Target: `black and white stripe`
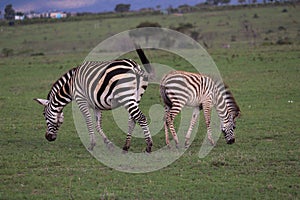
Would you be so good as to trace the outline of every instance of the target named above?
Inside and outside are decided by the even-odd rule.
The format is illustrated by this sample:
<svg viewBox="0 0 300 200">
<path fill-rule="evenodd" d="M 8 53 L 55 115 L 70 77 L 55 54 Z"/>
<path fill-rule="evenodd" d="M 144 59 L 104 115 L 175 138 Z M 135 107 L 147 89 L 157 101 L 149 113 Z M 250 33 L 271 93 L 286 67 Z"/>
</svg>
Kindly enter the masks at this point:
<svg viewBox="0 0 300 200">
<path fill-rule="evenodd" d="M 90 108 L 94 111 L 97 123 L 96 128 L 101 135 L 106 144 L 111 145 L 111 143 L 102 130 L 101 121 L 102 111 L 112 109 L 119 106 L 124 106 L 127 110 L 129 114 L 129 128 L 125 144 L 123 150 L 128 151 L 130 146 L 131 134 L 136 122 L 142 127 L 147 145 L 146 151 L 151 153 L 152 140 L 148 125 L 147 119 L 139 108 L 139 102 L 148 85 L 148 80 L 153 70 L 142 50 L 139 48 L 136 50 L 147 72 L 143 71 L 135 61 L 128 59 L 124 59 L 102 62 L 85 62 L 76 68 L 72 69 L 55 82 L 50 91 L 46 100 L 42 99 L 34 99 L 45 106 L 44 113 L 47 124 L 46 138 L 50 141 L 55 140 L 59 126 L 63 123 L 63 115 L 62 110 L 70 101 L 75 100 L 86 121 L 90 137 L 91 151 L 96 144 Z"/>
<path fill-rule="evenodd" d="M 200 74 L 181 71 L 173 71 L 164 76 L 160 85 L 160 91 L 165 107 L 165 122 L 164 124 L 165 128 L 166 144 L 169 145 L 168 130 L 169 128 L 175 141 L 176 145 L 178 145 L 178 138 L 174 126 L 174 119 L 184 106 L 189 106 L 194 107 L 193 113 L 189 128 L 186 135 L 185 145 L 188 146 L 192 130 L 197 120 L 199 113 L 199 111 L 203 109 L 207 130 L 208 138 L 213 145 L 214 143 L 211 133 L 211 128 L 210 124 L 211 116 L 211 109 L 214 105 L 215 107 L 221 122 L 221 129 L 225 136 L 226 142 L 231 145 L 235 140 L 234 132 L 235 124 L 235 119 L 240 115 L 240 110 L 234 99 L 232 93 L 222 83 L 213 81 L 210 77 Z"/>
</svg>

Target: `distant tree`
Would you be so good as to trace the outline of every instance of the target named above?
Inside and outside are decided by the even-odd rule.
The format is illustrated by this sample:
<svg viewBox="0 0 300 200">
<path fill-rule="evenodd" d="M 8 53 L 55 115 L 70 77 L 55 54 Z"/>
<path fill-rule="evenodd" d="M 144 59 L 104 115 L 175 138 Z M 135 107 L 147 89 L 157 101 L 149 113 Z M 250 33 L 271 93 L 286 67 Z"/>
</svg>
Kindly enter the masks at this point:
<svg viewBox="0 0 300 200">
<path fill-rule="evenodd" d="M 224 5 L 225 3 L 226 5 L 230 3 L 230 0 L 220 0 L 220 3 Z"/>
<path fill-rule="evenodd" d="M 179 11 L 175 8 L 174 8 L 170 5 L 167 9 L 168 14 L 175 13 Z"/>
<path fill-rule="evenodd" d="M 15 11 L 12 6 L 12 4 L 7 4 L 9 5 L 6 5 L 5 9 L 4 18 L 7 20 L 13 20 L 15 16 Z"/>
<path fill-rule="evenodd" d="M 194 8 L 186 4 L 178 6 L 178 8 L 177 8 L 180 13 L 186 13 L 192 11 L 192 8 Z"/>
<path fill-rule="evenodd" d="M 159 29 L 162 26 L 158 23 L 156 22 L 152 22 L 146 21 L 141 23 L 135 27 L 139 29 L 135 29 L 135 30 L 129 32 L 129 36 L 132 38 L 139 38 L 144 37 L 146 43 L 147 45 L 150 37 L 154 37 L 154 39 L 157 35 L 160 36 L 162 32 L 162 29 Z M 157 28 L 157 29 L 150 29 L 150 27 Z M 146 28 L 149 27 L 149 29 Z"/>
<path fill-rule="evenodd" d="M 130 10 L 130 6 L 132 5 L 128 4 L 117 4 L 115 8 L 115 12 L 128 12 Z"/>
<path fill-rule="evenodd" d="M 15 16 L 24 16 L 24 13 L 22 12 L 17 12 L 16 11 Z"/>
<path fill-rule="evenodd" d="M 216 6 L 222 2 L 222 0 L 206 0 L 206 3 L 209 5 L 215 5 Z"/>
</svg>

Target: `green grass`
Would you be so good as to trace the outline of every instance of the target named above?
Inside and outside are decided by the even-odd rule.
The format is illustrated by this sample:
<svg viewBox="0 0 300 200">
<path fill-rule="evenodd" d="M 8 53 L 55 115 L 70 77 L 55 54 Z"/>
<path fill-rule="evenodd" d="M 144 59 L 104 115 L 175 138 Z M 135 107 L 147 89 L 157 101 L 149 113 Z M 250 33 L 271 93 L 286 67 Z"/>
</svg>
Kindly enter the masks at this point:
<svg viewBox="0 0 300 200">
<path fill-rule="evenodd" d="M 300 52 L 298 27 L 299 23 L 299 7 L 285 7 L 215 11 L 189 14 L 181 18 L 173 16 L 155 16 L 87 20 L 82 21 L 9 27 L 4 27 L 0 35 L 1 48 L 14 48 L 14 56 L 0 58 L 0 148 L 1 152 L 0 173 L 0 199 L 299 199 L 300 157 L 300 131 L 299 122 L 300 99 L 299 64 Z M 202 113 L 200 117 L 200 125 L 195 140 L 185 154 L 169 166 L 154 172 L 143 174 L 133 174 L 120 172 L 109 168 L 94 159 L 81 143 L 75 128 L 70 105 L 65 108 L 65 119 L 56 141 L 50 143 L 43 137 L 46 129 L 41 106 L 31 100 L 36 97 L 45 98 L 53 82 L 69 69 L 81 62 L 89 51 L 101 41 L 113 34 L 131 28 L 146 20 L 157 21 L 165 27 L 177 26 L 181 23 L 192 22 L 201 33 L 214 33 L 215 37 L 209 40 L 211 47 L 209 51 L 221 72 L 223 79 L 230 87 L 242 111 L 242 117 L 237 121 L 236 143 L 228 146 L 221 137 L 215 148 L 203 160 L 197 156 L 206 132 Z M 106 112 L 104 116 L 104 130 L 116 144 L 121 146 L 125 140 L 125 136 L 112 122 L 111 112 Z M 147 53 L 151 61 L 167 64 L 178 69 L 184 69 L 185 63 L 179 60 L 174 64 L 173 57 L 163 54 Z M 260 32 L 255 44 L 251 44 L 251 38 L 247 38 L 242 31 L 241 23 L 245 18 Z M 143 110 L 154 101 L 159 101 L 158 85 L 150 85 L 142 101 Z M 143 139 L 133 138 L 131 151 L 138 152 L 146 146 Z M 162 130 L 154 139 L 154 151 L 164 144 L 164 135 Z M 293 40 L 292 45 L 276 45 L 276 40 L 284 34 Z M 231 49 L 221 49 L 222 43 L 231 43 Z M 277 30 L 280 25 L 286 27 L 287 31 L 283 33 Z M 231 35 L 237 35 L 237 41 L 230 42 Z M 281 13 L 282 8 L 288 8 L 288 13 Z M 41 52 L 45 56 L 29 56 Z M 252 18 L 255 12 L 260 18 Z M 229 21 L 229 25 L 217 25 Z M 267 34 L 268 29 L 274 31 Z"/>
</svg>

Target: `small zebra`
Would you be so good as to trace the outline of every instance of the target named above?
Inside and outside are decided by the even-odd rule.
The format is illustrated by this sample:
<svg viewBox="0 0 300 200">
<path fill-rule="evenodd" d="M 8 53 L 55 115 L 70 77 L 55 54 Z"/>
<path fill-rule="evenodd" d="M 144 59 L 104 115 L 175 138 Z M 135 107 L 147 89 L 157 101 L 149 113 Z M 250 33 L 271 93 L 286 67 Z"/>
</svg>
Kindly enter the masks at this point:
<svg viewBox="0 0 300 200">
<path fill-rule="evenodd" d="M 63 122 L 63 108 L 74 99 L 85 119 L 90 137 L 90 145 L 89 150 L 92 150 L 96 144 L 90 108 L 93 109 L 96 120 L 96 129 L 102 137 L 106 145 L 111 148 L 113 147 L 112 143 L 106 136 L 102 129 L 101 123 L 102 111 L 109 110 L 123 105 L 129 113 L 128 131 L 125 144 L 123 149 L 126 153 L 130 147 L 131 135 L 136 122 L 142 127 L 145 136 L 145 140 L 147 145 L 146 152 L 151 152 L 152 144 L 152 140 L 147 120 L 139 107 L 139 103 L 148 85 L 148 79 L 154 74 L 154 70 L 150 64 L 142 49 L 136 47 L 136 50 L 147 72 L 143 71 L 139 65 L 135 61 L 128 59 L 122 59 L 102 62 L 92 61 L 84 62 L 79 66 L 70 70 L 56 81 L 53 85 L 48 95 L 47 99 L 33 99 L 44 106 L 44 115 L 47 125 L 47 129 L 45 137 L 49 141 L 53 141 L 56 139 L 58 130 Z"/>
<path fill-rule="evenodd" d="M 224 87 L 223 83 L 214 81 L 209 77 L 203 74 L 180 71 L 172 71 L 164 76 L 160 85 L 160 93 L 164 103 L 165 109 L 164 124 L 166 144 L 169 146 L 168 128 L 170 129 L 177 148 L 179 143 L 174 126 L 174 119 L 184 106 L 190 106 L 194 108 L 190 125 L 185 138 L 185 147 L 189 147 L 189 141 L 192 130 L 197 120 L 200 110 L 204 110 L 205 123 L 206 123 L 208 139 L 213 146 L 214 144 L 212 137 L 210 122 L 211 118 L 211 110 L 214 105 L 221 122 L 221 129 L 225 136 L 226 142 L 232 145 L 235 141 L 234 131 L 236 118 L 240 115 L 240 110 L 232 94 L 227 87 Z"/>
</svg>

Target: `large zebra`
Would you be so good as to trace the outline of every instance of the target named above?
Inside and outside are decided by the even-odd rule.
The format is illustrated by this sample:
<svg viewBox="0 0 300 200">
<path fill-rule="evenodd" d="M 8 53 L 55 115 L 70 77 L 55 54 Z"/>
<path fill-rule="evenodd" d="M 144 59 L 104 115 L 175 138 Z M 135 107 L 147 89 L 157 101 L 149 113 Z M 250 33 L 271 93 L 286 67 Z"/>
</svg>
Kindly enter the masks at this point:
<svg viewBox="0 0 300 200">
<path fill-rule="evenodd" d="M 186 148 L 188 146 L 191 133 L 199 114 L 199 111 L 203 109 L 204 111 L 205 122 L 207 127 L 207 132 L 208 138 L 213 146 L 214 142 L 212 138 L 210 122 L 211 118 L 211 109 L 214 105 L 215 107 L 221 122 L 221 129 L 225 136 L 226 141 L 229 145 L 235 142 L 234 130 L 235 128 L 235 120 L 240 114 L 240 110 L 231 92 L 224 86 L 222 82 L 215 81 L 206 75 L 181 71 L 172 71 L 164 76 L 160 85 L 160 91 L 165 107 L 165 114 L 164 121 L 166 144 L 169 145 L 168 128 L 170 130 L 177 147 L 178 145 L 178 138 L 174 126 L 174 119 L 185 105 L 194 107 L 192 117 L 189 128 L 186 135 L 185 144 Z"/>
<path fill-rule="evenodd" d="M 127 151 L 129 150 L 132 132 L 136 122 L 142 127 L 145 136 L 145 140 L 147 144 L 146 151 L 151 153 L 152 144 L 152 140 L 148 125 L 146 118 L 139 108 L 139 102 L 148 85 L 148 79 L 155 72 L 141 48 L 135 48 L 147 72 L 143 71 L 135 61 L 128 59 L 123 59 L 101 62 L 95 62 L 91 61 L 83 63 L 79 66 L 70 70 L 56 81 L 53 85 L 48 95 L 47 99 L 33 99 L 44 106 L 44 115 L 47 125 L 47 129 L 45 137 L 49 141 L 53 141 L 56 139 L 58 130 L 63 121 L 63 108 L 73 100 L 75 100 L 86 121 L 87 126 L 90 137 L 90 151 L 96 144 L 90 108 L 93 109 L 97 123 L 96 128 L 101 135 L 105 143 L 111 147 L 112 144 L 103 131 L 101 127 L 101 114 L 103 110 L 109 110 L 122 105 L 126 108 L 129 113 L 129 126 L 125 144 L 122 150 Z"/>
</svg>

